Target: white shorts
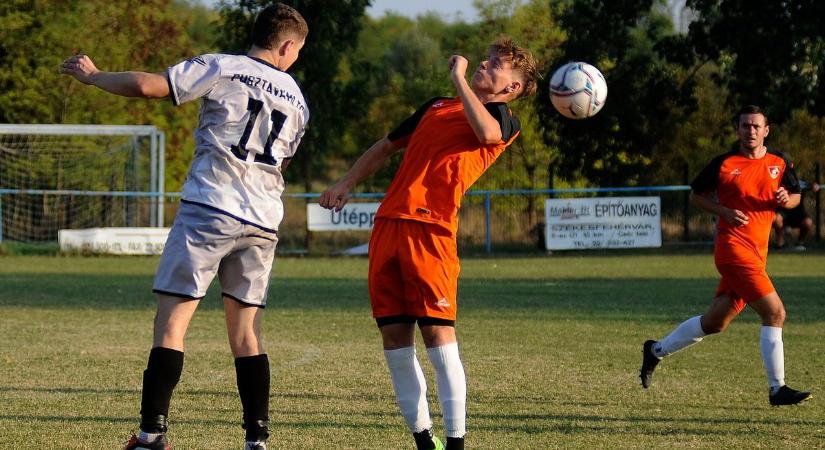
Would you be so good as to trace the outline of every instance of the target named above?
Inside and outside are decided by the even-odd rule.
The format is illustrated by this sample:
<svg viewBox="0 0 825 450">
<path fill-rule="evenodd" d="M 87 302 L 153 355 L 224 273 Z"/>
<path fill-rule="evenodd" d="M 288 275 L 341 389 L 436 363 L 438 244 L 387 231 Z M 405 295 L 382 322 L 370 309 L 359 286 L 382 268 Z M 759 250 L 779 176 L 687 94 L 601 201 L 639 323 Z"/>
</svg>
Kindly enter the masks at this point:
<svg viewBox="0 0 825 450">
<path fill-rule="evenodd" d="M 182 202 L 166 242 L 156 275 L 153 287 L 155 293 L 191 299 L 202 299 L 217 272 L 222 289 L 222 294 L 243 304 L 265 308 L 269 280 L 278 238 L 276 234 L 242 222 L 237 219 L 205 207 Z"/>
</svg>

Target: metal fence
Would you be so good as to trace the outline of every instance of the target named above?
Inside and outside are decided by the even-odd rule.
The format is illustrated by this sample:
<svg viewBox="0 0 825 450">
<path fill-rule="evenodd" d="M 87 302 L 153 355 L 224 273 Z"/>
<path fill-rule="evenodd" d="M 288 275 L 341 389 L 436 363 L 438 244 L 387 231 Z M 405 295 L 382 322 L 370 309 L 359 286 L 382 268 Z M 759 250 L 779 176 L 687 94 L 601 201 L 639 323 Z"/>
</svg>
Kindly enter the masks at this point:
<svg viewBox="0 0 825 450">
<path fill-rule="evenodd" d="M 459 249 L 466 253 L 525 252 L 544 252 L 544 205 L 547 198 L 611 197 L 622 196 L 661 196 L 662 241 L 664 245 L 710 241 L 713 235 L 714 219 L 712 215 L 691 208 L 688 204 L 689 186 L 664 186 L 527 190 L 480 190 L 466 192 L 459 214 Z M 108 209 L 119 210 L 116 205 L 128 199 L 140 213 L 130 219 L 122 214 L 104 217 L 105 221 L 90 226 L 110 227 L 125 226 L 171 226 L 179 206 L 180 193 L 114 192 L 47 191 L 0 189 L 0 206 L 7 196 L 35 196 L 42 202 L 61 197 L 64 203 L 76 198 L 91 197 L 114 205 Z M 288 193 L 284 195 L 286 215 L 279 229 L 279 254 L 331 254 L 368 242 L 370 231 L 346 231 L 312 232 L 307 230 L 306 204 L 317 201 L 319 194 Z M 805 197 L 807 209 L 816 222 L 815 240 L 820 241 L 822 220 L 820 199 L 818 194 Z M 353 202 L 380 201 L 383 193 L 362 193 L 353 195 Z M 47 241 L 57 241 L 56 229 L 73 227 L 72 217 L 58 218 L 55 224 L 55 233 Z M 9 220 L 8 214 L 0 210 L 0 223 Z M 158 203 L 162 203 L 163 211 L 150 215 Z M 155 222 L 157 217 L 166 218 L 162 223 Z"/>
</svg>

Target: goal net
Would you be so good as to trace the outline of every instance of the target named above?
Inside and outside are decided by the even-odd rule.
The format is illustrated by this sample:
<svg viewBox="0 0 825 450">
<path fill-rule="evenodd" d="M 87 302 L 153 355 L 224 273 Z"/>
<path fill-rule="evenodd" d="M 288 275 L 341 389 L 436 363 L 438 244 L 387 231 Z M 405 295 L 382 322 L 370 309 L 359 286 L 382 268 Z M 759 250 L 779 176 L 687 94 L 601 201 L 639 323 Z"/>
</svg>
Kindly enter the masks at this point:
<svg viewBox="0 0 825 450">
<path fill-rule="evenodd" d="M 71 228 L 163 226 L 163 193 L 164 135 L 153 126 L 79 125 L 16 125 L 0 124 L 0 240 L 31 243 L 57 241 L 58 230 Z"/>
</svg>

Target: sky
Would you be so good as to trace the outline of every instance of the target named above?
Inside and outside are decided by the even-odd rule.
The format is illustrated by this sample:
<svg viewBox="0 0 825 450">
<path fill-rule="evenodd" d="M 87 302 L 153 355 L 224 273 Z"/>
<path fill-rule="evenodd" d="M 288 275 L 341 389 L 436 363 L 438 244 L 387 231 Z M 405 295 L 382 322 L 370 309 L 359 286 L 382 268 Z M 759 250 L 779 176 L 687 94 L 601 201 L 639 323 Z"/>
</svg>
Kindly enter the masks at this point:
<svg viewBox="0 0 825 450">
<path fill-rule="evenodd" d="M 478 18 L 473 5 L 473 0 L 373 0 L 371 6 L 367 8 L 367 14 L 376 18 L 382 17 L 388 11 L 393 11 L 402 15 L 412 18 L 429 11 L 437 12 L 444 20 L 449 22 L 460 18 L 467 22 L 471 22 Z M 208 6 L 216 6 L 220 0 L 199 0 L 204 4 Z"/>
<path fill-rule="evenodd" d="M 460 18 L 466 21 L 471 22 L 477 19 L 477 14 L 473 6 L 473 0 L 373 0 L 371 6 L 367 9 L 367 13 L 373 17 L 381 17 L 388 11 L 393 11 L 412 18 L 428 11 L 433 11 L 438 13 L 443 17 L 445 21 L 451 21 Z"/>
</svg>

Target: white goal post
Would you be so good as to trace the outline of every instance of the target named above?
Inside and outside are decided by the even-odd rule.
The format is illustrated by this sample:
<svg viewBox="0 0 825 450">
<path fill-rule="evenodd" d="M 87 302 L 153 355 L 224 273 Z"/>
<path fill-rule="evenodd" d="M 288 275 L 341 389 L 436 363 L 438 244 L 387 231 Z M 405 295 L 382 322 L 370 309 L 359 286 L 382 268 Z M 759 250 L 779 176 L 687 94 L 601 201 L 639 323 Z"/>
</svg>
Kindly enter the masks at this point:
<svg viewBox="0 0 825 450">
<path fill-rule="evenodd" d="M 165 134 L 154 126 L 109 125 L 0 124 L 0 241 L 37 242 L 57 241 L 58 229 L 129 226 L 164 227 L 164 198 Z"/>
</svg>

